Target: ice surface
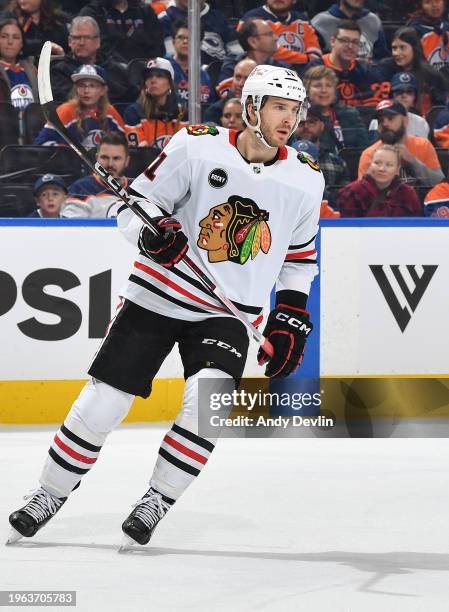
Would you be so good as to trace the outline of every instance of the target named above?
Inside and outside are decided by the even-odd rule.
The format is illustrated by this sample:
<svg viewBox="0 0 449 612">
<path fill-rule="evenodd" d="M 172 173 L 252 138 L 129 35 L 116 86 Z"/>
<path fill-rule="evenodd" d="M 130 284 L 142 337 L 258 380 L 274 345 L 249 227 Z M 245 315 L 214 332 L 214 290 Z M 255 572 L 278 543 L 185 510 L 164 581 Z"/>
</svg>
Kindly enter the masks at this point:
<svg viewBox="0 0 449 612">
<path fill-rule="evenodd" d="M 57 515 L 35 538 L 7 547 L 3 545 L 9 534 L 8 514 L 22 505 L 22 496 L 35 486 L 54 429 L 0 429 L 0 590 L 77 590 L 77 611 L 120 611 L 189 610 L 201 612 L 245 610 L 324 612 L 448 612 L 449 544 L 449 443 L 443 439 L 222 439 L 203 473 L 158 526 L 150 545 L 126 554 L 117 554 L 122 537 L 120 526 L 135 501 L 145 492 L 160 441 L 168 427 L 121 427 L 110 436 L 95 467 Z"/>
</svg>

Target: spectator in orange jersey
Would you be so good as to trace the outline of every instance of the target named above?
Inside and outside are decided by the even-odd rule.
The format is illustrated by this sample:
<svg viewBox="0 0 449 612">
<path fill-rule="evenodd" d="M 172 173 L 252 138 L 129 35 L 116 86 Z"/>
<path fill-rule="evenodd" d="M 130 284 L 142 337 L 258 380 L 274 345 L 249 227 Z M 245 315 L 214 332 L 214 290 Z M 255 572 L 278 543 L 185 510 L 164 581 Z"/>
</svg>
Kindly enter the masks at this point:
<svg viewBox="0 0 449 612">
<path fill-rule="evenodd" d="M 401 155 L 395 147 L 382 143 L 373 154 L 365 174 L 361 177 L 341 189 L 337 197 L 337 205 L 343 217 L 373 217 L 422 216 L 422 207 L 414 189 L 400 180 L 398 175 L 401 167 Z"/>
<path fill-rule="evenodd" d="M 162 150 L 173 134 L 183 127 L 181 121 L 183 117 L 183 111 L 177 100 L 177 94 L 174 82 L 174 70 L 169 60 L 158 57 L 148 61 L 142 72 L 141 83 L 141 91 L 137 102 L 126 108 L 125 115 L 126 132 L 130 146 L 153 146 Z"/>
<path fill-rule="evenodd" d="M 240 22 L 238 28 L 249 18 L 256 18 L 264 20 L 268 23 L 277 36 L 278 50 L 273 54 L 274 59 L 290 64 L 305 64 L 319 58 L 322 54 L 316 33 L 311 24 L 301 18 L 301 14 L 297 11 L 293 10 L 296 0 L 267 0 L 265 5 L 251 10 L 244 14 Z"/>
<path fill-rule="evenodd" d="M 410 182 L 425 185 L 434 185 L 440 182 L 444 176 L 434 147 L 427 139 L 408 135 L 406 132 L 408 121 L 406 108 L 399 102 L 394 100 L 384 100 L 376 107 L 376 117 L 378 121 L 378 129 L 380 140 L 364 150 L 360 158 L 358 175 L 360 179 L 367 172 L 373 153 L 382 143 L 393 145 L 398 149 L 401 160 L 400 176 Z"/>
<path fill-rule="evenodd" d="M 434 186 L 426 195 L 424 201 L 424 216 L 428 216 L 449 219 L 449 183 L 445 181 Z"/>
<path fill-rule="evenodd" d="M 57 108 L 57 112 L 61 120 L 74 140 L 81 143 L 86 149 L 96 147 L 104 133 L 114 131 L 124 133 L 125 127 L 123 120 L 116 110 L 109 102 L 107 94 L 108 88 L 106 84 L 104 70 L 97 65 L 84 64 L 71 77 L 74 84 L 73 94 L 71 99 Z M 65 141 L 51 124 L 47 123 L 42 129 L 35 140 L 35 144 L 42 145 L 65 145 Z"/>
<path fill-rule="evenodd" d="M 420 0 L 418 9 L 410 15 L 410 20 L 407 25 L 415 29 L 421 39 L 424 55 L 429 64 L 438 70 L 449 64 L 449 23 L 447 20 L 446 0 Z"/>
</svg>

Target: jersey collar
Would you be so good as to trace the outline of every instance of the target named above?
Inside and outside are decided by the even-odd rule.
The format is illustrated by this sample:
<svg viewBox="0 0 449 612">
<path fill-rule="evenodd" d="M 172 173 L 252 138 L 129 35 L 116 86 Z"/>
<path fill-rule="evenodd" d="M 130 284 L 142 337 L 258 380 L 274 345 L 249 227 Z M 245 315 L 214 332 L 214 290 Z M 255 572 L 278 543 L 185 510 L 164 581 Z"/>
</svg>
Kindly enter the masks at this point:
<svg viewBox="0 0 449 612">
<path fill-rule="evenodd" d="M 356 61 L 355 59 L 351 60 L 350 67 L 346 70 L 333 65 L 330 59 L 330 54 L 324 54 L 322 58 L 323 64 L 332 69 L 336 72 L 348 72 L 353 71 L 356 65 Z"/>
<path fill-rule="evenodd" d="M 278 147 L 277 152 L 275 156 L 272 160 L 263 163 L 264 166 L 269 166 L 277 162 L 277 161 L 281 161 L 287 159 L 288 155 L 288 151 L 286 147 L 282 146 L 283 147 Z M 252 163 L 243 156 L 237 148 L 237 141 L 239 134 L 242 132 L 240 131 L 230 129 L 229 132 L 229 141 L 232 146 L 234 146 L 239 154 L 246 163 Z"/>
</svg>

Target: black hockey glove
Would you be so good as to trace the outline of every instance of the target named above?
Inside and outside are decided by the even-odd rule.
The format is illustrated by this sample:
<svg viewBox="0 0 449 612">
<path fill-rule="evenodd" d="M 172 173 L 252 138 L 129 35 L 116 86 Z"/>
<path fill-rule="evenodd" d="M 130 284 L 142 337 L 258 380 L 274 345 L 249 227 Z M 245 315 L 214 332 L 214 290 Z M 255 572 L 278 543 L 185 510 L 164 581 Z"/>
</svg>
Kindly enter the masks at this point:
<svg viewBox="0 0 449 612">
<path fill-rule="evenodd" d="M 261 347 L 257 355 L 259 366 L 269 361 L 265 371 L 266 376 L 272 378 L 279 378 L 286 377 L 293 373 L 301 363 L 307 338 L 313 327 L 309 319 L 309 313 L 302 309 L 279 303 L 270 313 L 263 335 L 268 338 L 274 349 L 274 353 L 271 359 Z"/>
<path fill-rule="evenodd" d="M 138 243 L 139 249 L 150 257 L 154 261 L 165 267 L 170 268 L 181 260 L 188 250 L 187 237 L 181 230 L 181 225 L 175 218 L 160 216 L 152 219 L 162 232 L 160 235 L 154 236 L 150 229 L 144 225 L 140 232 Z"/>
</svg>

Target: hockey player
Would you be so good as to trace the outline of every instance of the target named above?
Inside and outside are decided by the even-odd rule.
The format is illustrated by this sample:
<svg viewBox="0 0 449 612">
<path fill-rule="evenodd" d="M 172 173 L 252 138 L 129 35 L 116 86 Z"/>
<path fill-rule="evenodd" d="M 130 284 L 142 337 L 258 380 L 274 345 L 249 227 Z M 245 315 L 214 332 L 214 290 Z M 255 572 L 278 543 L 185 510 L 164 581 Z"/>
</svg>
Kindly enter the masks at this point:
<svg viewBox="0 0 449 612">
<path fill-rule="evenodd" d="M 216 440 L 202 437 L 198 427 L 198 380 L 205 380 L 218 393 L 224 386 L 235 388 L 243 373 L 249 340 L 242 322 L 228 314 L 181 262 L 188 248 L 190 258 L 212 277 L 239 309 L 249 317 L 257 317 L 276 282 L 277 300 L 263 331 L 275 348 L 264 373 L 269 377 L 286 377 L 298 368 L 311 327 L 306 305 L 311 282 L 317 271 L 315 241 L 324 184 L 323 176 L 315 162 L 285 144 L 307 112 L 306 92 L 295 71 L 266 65 L 256 67 L 246 81 L 241 98 L 246 128 L 241 132 L 203 125 L 190 126 L 177 133 L 156 160 L 131 185 L 145 198 L 140 202 L 162 230 L 156 238 L 125 205 L 118 210 L 118 227 L 140 250 L 122 297 L 121 305 L 89 369 L 91 378 L 73 405 L 52 444 L 40 478 L 40 487 L 28 497 L 28 504 L 10 515 L 14 538 L 33 536 L 57 512 L 97 459 L 107 436 L 126 416 L 135 396 L 149 397 L 152 381 L 174 344 L 178 343 L 186 381 L 181 411 L 162 442 L 149 487 L 121 527 L 133 542 L 146 545 L 159 521 L 201 471 L 213 450 Z M 258 354 L 259 364 L 268 360 L 262 348 Z"/>
</svg>

